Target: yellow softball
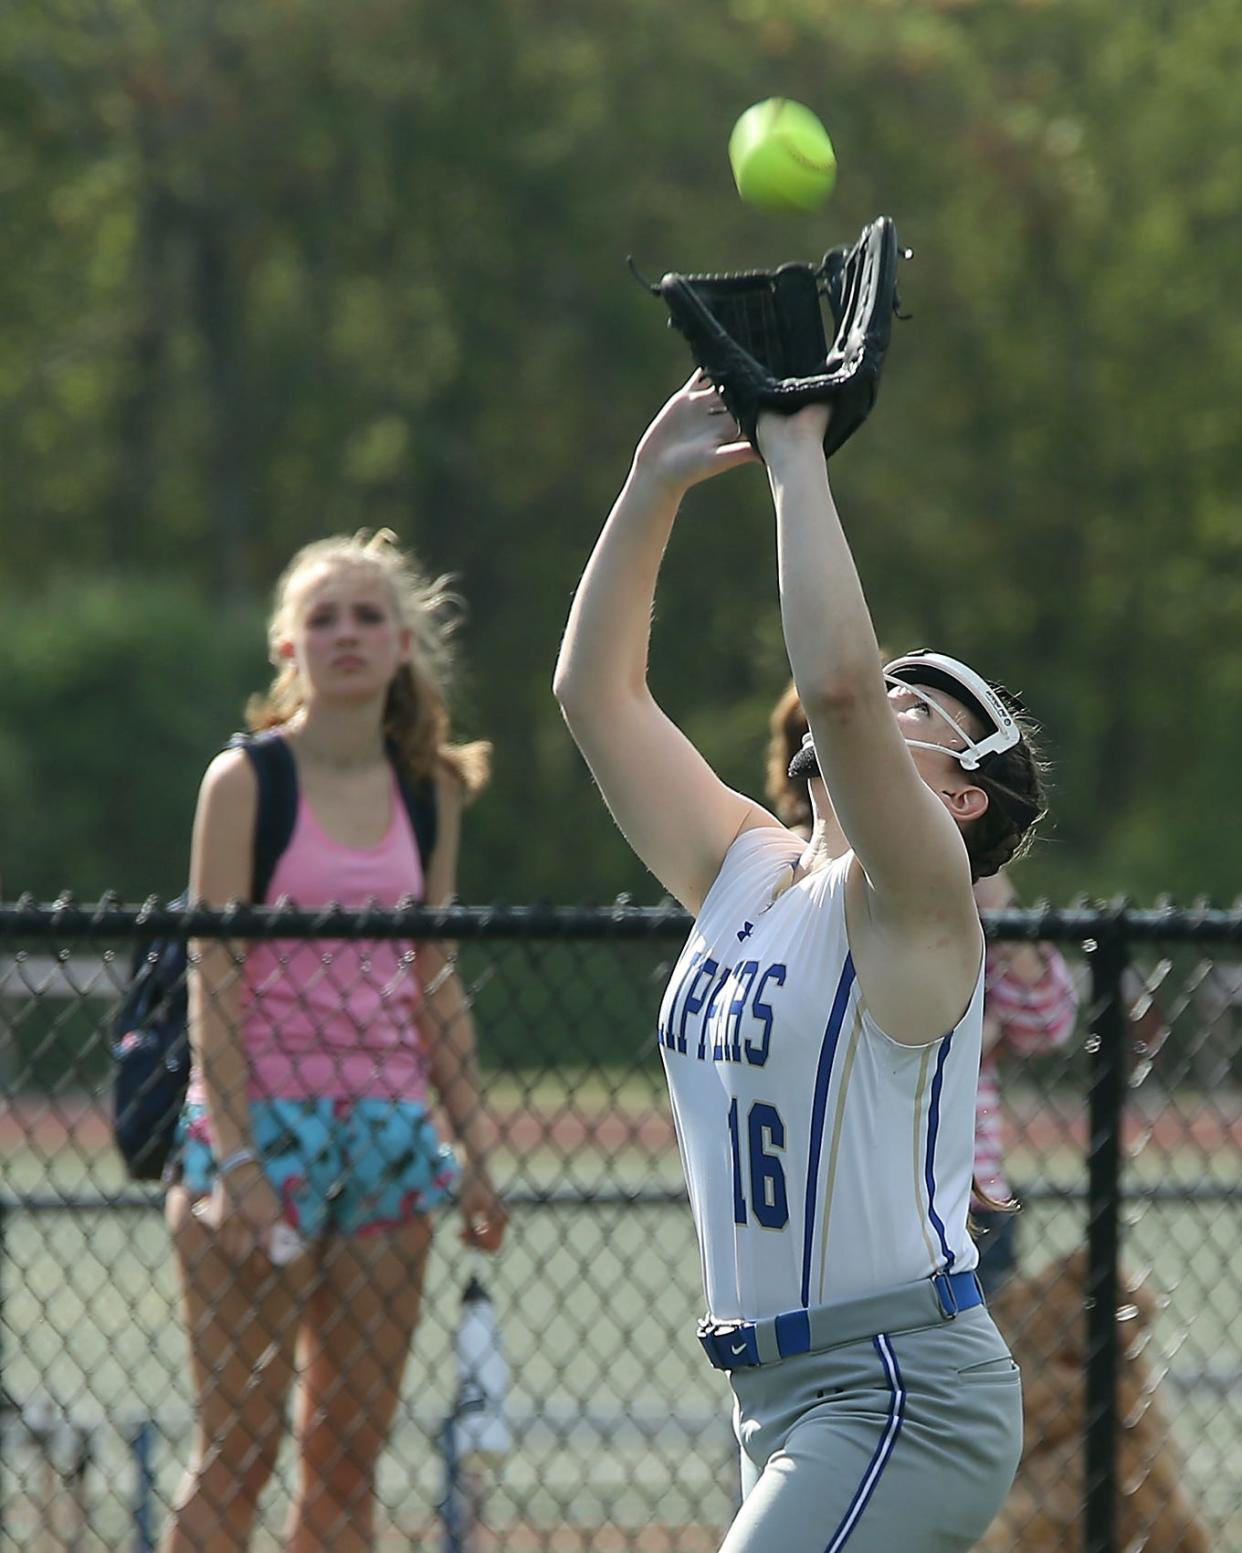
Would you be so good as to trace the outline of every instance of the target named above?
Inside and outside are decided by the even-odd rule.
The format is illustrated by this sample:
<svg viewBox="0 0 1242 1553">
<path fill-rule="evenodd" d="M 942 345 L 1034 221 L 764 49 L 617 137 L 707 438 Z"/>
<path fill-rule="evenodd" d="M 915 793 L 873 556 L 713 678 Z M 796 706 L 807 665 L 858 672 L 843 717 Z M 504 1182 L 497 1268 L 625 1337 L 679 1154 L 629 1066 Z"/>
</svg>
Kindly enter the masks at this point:
<svg viewBox="0 0 1242 1553">
<path fill-rule="evenodd" d="M 836 157 L 824 124 L 808 107 L 789 99 L 772 98 L 749 107 L 736 122 L 729 140 L 729 156 L 738 192 L 743 200 L 766 212 L 803 212 L 815 208 L 833 191 L 836 175 Z"/>
</svg>

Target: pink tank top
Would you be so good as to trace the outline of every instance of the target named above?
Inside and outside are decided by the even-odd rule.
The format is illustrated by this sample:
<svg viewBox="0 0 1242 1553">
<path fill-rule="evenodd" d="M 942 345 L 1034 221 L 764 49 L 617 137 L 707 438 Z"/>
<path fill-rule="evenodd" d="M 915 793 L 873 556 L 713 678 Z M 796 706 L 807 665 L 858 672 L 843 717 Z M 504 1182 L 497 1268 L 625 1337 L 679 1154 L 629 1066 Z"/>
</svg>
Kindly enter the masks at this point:
<svg viewBox="0 0 1242 1553">
<path fill-rule="evenodd" d="M 251 946 L 244 966 L 241 1009 L 242 1038 L 249 1065 L 249 1099 L 373 1098 L 426 1102 L 427 1063 L 417 1023 L 421 995 L 414 942 L 407 940 L 321 940 L 258 941 Z M 385 838 L 374 848 L 351 848 L 328 836 L 301 792 L 293 835 L 276 866 L 265 898 L 270 904 L 285 896 L 298 907 L 311 908 L 335 902 L 345 906 L 396 905 L 405 897 L 423 900 L 425 882 L 416 840 L 394 776 L 391 786 L 391 819 Z M 188 1099 L 204 1102 L 200 1073 L 193 1072 Z"/>
</svg>

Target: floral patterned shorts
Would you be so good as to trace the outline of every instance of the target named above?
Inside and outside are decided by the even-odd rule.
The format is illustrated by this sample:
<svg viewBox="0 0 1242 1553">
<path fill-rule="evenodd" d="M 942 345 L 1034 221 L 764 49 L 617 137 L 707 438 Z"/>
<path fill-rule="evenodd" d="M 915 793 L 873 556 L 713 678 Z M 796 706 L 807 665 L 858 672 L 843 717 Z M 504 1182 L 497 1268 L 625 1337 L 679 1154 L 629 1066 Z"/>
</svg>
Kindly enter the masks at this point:
<svg viewBox="0 0 1242 1553">
<path fill-rule="evenodd" d="M 440 1140 L 423 1104 L 375 1099 L 276 1100 L 251 1102 L 252 1135 L 267 1176 L 283 1201 L 286 1221 L 308 1241 L 328 1233 L 356 1236 L 394 1230 L 449 1198 L 460 1173 L 453 1150 Z M 210 1193 L 215 1179 L 216 1161 L 206 1107 L 187 1103 L 179 1121 L 174 1159 L 181 1183 L 194 1198 Z"/>
</svg>

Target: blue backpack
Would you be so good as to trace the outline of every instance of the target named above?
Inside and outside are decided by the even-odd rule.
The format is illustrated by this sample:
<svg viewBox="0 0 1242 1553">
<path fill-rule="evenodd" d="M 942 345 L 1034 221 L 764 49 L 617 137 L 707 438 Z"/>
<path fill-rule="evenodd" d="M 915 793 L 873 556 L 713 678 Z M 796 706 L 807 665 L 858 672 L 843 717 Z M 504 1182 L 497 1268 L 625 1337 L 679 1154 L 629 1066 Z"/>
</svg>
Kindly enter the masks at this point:
<svg viewBox="0 0 1242 1553">
<path fill-rule="evenodd" d="M 179 939 L 154 939 L 137 947 L 132 960 L 128 984 L 112 1023 L 113 1085 L 113 1136 L 131 1179 L 142 1181 L 160 1180 L 170 1152 L 189 1080 L 190 1059 L 186 981 L 188 958 L 186 941 Z M 298 808 L 297 772 L 293 754 L 278 730 L 270 730 L 256 735 L 234 734 L 226 747 L 243 749 L 254 767 L 258 789 L 250 901 L 263 903 L 277 863 L 291 840 Z M 425 872 L 436 842 L 437 820 L 434 786 L 429 782 L 415 791 L 393 764 Z M 183 894 L 169 905 L 186 907 L 189 898 Z"/>
</svg>

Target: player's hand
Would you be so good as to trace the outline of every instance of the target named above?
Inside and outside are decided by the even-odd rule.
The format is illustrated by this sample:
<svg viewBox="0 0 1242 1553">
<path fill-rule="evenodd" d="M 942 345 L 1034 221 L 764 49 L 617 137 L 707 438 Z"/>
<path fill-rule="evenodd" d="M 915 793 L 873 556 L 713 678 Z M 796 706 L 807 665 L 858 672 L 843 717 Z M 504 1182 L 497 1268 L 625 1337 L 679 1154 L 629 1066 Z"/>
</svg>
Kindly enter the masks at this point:
<svg viewBox="0 0 1242 1553">
<path fill-rule="evenodd" d="M 459 1205 L 463 1223 L 460 1238 L 463 1244 L 471 1248 L 493 1253 L 500 1249 L 508 1221 L 508 1211 L 492 1185 L 486 1168 L 480 1161 L 468 1162 L 464 1168 L 459 1191 Z"/>
<path fill-rule="evenodd" d="M 787 451 L 813 447 L 822 455 L 823 444 L 831 418 L 831 405 L 814 402 L 787 416 L 766 410 L 759 413 L 756 429 L 756 437 L 765 460 L 770 462 Z"/>
<path fill-rule="evenodd" d="M 285 1220 L 281 1202 L 258 1161 L 237 1166 L 222 1178 L 217 1178 L 210 1195 L 195 1203 L 193 1211 L 200 1221 L 215 1234 L 218 1246 L 225 1257 L 238 1265 L 259 1250 L 267 1253 L 273 1230 Z"/>
<path fill-rule="evenodd" d="M 740 465 L 758 461 L 758 456 L 742 433 L 715 388 L 701 371 L 696 371 L 685 385 L 665 403 L 640 441 L 635 458 L 635 468 L 652 476 L 679 494 L 705 480 Z"/>
</svg>

